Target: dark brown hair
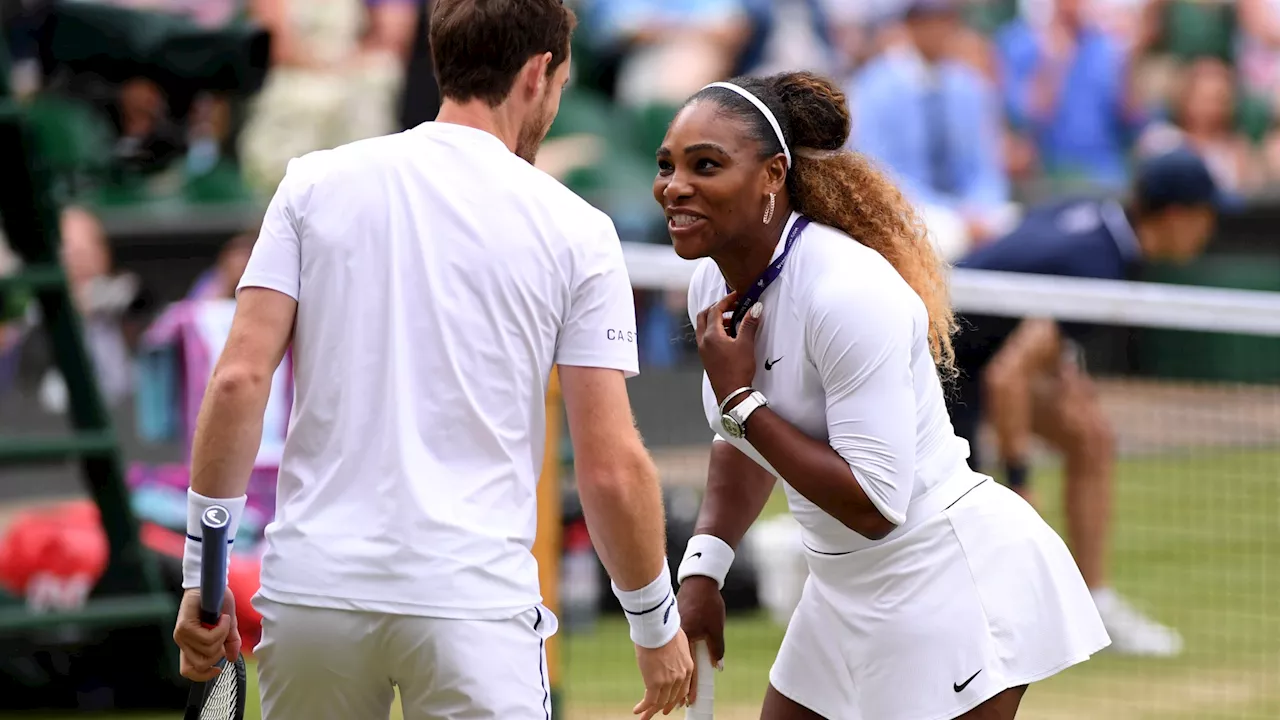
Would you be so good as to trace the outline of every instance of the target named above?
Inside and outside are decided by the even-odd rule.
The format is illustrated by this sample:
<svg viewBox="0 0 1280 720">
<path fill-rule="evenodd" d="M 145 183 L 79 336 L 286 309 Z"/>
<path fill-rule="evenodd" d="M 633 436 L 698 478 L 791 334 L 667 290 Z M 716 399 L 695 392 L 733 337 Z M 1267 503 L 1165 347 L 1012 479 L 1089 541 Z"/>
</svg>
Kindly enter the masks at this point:
<svg viewBox="0 0 1280 720">
<path fill-rule="evenodd" d="M 554 73 L 569 56 L 570 38 L 577 21 L 574 13 L 560 0 L 436 0 L 432 6 L 429 35 L 434 70 L 442 97 L 459 102 L 480 99 L 495 107 L 506 99 L 520 70 L 530 58 L 549 51 L 553 56 L 547 73 Z"/>
<path fill-rule="evenodd" d="M 774 113 L 793 157 L 793 167 L 788 171 L 787 190 L 794 209 L 815 221 L 838 229 L 885 257 L 923 301 L 928 311 L 930 348 L 941 375 L 946 380 L 955 375 L 951 337 L 956 327 L 946 282 L 945 266 L 932 245 L 922 221 L 900 191 L 859 154 L 844 149 L 850 135 L 851 117 L 844 93 L 826 79 L 805 71 L 760 78 L 735 78 L 731 82 L 751 92 Z M 707 97 L 744 122 L 762 149 L 762 158 L 771 158 L 784 151 L 766 117 L 743 97 L 723 88 L 708 88 L 695 95 L 690 102 Z"/>
</svg>

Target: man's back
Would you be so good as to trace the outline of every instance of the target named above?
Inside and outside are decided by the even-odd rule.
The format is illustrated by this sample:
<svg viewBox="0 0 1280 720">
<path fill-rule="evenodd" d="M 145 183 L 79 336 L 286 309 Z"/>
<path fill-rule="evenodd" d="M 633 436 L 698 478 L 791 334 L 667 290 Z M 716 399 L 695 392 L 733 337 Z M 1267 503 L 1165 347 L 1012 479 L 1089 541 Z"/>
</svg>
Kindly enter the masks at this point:
<svg viewBox="0 0 1280 720">
<path fill-rule="evenodd" d="M 1016 228 L 1006 236 L 976 249 L 956 263 L 956 267 L 986 270 L 1119 280 L 1127 279 L 1140 259 L 1138 241 L 1122 207 L 1111 200 L 1074 199 L 1056 202 L 1031 209 Z"/>
<path fill-rule="evenodd" d="M 241 640 L 226 620 L 211 628 L 201 623 L 203 512 L 223 506 L 233 529 L 242 511 L 271 376 L 292 345 L 296 389 L 256 607 L 264 632 L 256 652 L 263 718 L 388 718 L 397 688 L 405 717 L 482 717 L 541 720 L 551 716 L 545 641 L 557 631 L 555 614 L 541 606 L 533 544 L 537 519 L 536 483 L 544 449 L 544 393 L 552 367 L 559 364 L 566 419 L 575 454 L 575 481 L 592 537 L 627 616 L 646 693 L 635 711 L 644 720 L 689 699 L 695 667 L 674 601 L 663 613 L 646 612 L 660 598 L 674 598 L 657 473 L 635 427 L 624 377 L 638 371 L 632 292 L 618 239 L 609 219 L 532 166 L 568 83 L 575 14 L 560 0 L 433 0 L 429 25 L 432 61 L 443 99 L 436 122 L 293 160 L 269 207 L 240 286 L 231 332 L 205 393 L 193 446 L 183 577 L 184 594 L 174 631 L 184 677 L 203 682 L 217 674 L 216 660 L 234 660 Z M 234 614 L 234 596 L 227 593 L 224 614 Z"/>
<path fill-rule="evenodd" d="M 529 551 L 536 529 L 536 482 L 544 448 L 544 395 L 552 364 L 563 363 L 636 371 L 634 313 L 620 247 L 609 219 L 515 155 L 493 134 L 458 125 L 429 123 L 409 131 L 296 159 L 274 202 L 293 227 L 264 229 L 264 235 L 293 231 L 298 239 L 298 259 L 282 258 L 301 267 L 294 341 L 296 397 L 280 475 L 276 520 L 269 528 L 262 582 L 265 597 L 295 604 L 462 618 L 510 617 L 539 602 L 536 564 Z M 276 288 L 276 253 L 257 252 L 241 284 Z"/>
</svg>

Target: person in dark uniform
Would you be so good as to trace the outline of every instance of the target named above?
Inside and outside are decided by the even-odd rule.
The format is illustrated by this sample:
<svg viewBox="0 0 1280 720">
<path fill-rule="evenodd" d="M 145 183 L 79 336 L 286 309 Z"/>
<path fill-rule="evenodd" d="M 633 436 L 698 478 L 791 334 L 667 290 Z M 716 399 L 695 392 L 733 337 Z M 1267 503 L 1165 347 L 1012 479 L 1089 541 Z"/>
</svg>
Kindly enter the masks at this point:
<svg viewBox="0 0 1280 720">
<path fill-rule="evenodd" d="M 1078 342 L 1084 327 L 1043 318 L 1025 319 L 970 315 L 959 318 L 955 350 L 959 374 L 949 407 L 956 432 L 971 443 L 970 465 L 991 474 L 990 461 L 997 461 L 1006 484 L 1034 503 L 1027 481 L 1027 460 L 1032 436 L 1039 437 L 1064 455 L 1067 536 L 1081 571 L 1094 596 L 1116 651 L 1145 656 L 1174 656 L 1182 650 L 1180 634 L 1142 615 L 1110 589 L 1106 566 L 1116 442 L 1094 386 L 1084 368 Z M 1129 201 L 1069 199 L 1033 208 L 1010 234 L 975 250 L 955 264 L 961 268 L 1118 280 L 1130 279 L 1144 261 L 1187 262 L 1203 252 L 1226 201 L 1199 155 L 1181 148 L 1140 161 Z M 980 457 L 977 432 L 983 420 L 993 428 L 998 457 Z"/>
</svg>

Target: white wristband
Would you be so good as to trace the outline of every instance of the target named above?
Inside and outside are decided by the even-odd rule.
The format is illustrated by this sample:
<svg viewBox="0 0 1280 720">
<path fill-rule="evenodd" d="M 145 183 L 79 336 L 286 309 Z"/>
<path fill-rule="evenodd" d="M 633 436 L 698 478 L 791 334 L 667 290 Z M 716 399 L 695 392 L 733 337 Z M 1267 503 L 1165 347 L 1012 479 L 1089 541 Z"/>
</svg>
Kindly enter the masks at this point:
<svg viewBox="0 0 1280 720">
<path fill-rule="evenodd" d="M 677 577 L 678 582 L 682 582 L 691 575 L 701 575 L 715 580 L 719 588 L 723 589 L 725 578 L 735 558 L 735 552 L 725 541 L 713 535 L 700 534 L 691 538 L 687 544 L 684 556 L 678 570 Z"/>
<path fill-rule="evenodd" d="M 234 498 L 209 498 L 188 489 L 187 526 L 182 568 L 183 579 L 182 586 L 184 590 L 200 587 L 201 552 L 203 531 L 201 517 L 207 508 L 216 505 L 226 508 L 230 514 L 227 528 L 229 547 L 234 541 L 240 520 L 247 503 L 247 495 Z"/>
<path fill-rule="evenodd" d="M 634 644 L 649 649 L 663 647 L 675 637 L 681 624 L 674 590 L 672 586 L 669 567 L 665 557 L 661 572 L 657 578 L 645 587 L 632 591 L 623 591 L 614 583 L 610 584 L 625 613 L 630 626 L 630 637 Z"/>
</svg>

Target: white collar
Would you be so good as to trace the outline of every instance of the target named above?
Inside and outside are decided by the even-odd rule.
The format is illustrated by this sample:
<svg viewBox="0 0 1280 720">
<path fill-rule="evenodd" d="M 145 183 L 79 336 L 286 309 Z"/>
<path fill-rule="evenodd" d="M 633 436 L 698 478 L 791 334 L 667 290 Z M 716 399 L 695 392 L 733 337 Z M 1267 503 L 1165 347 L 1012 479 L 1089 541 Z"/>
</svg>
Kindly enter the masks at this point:
<svg viewBox="0 0 1280 720">
<path fill-rule="evenodd" d="M 785 248 L 787 236 L 800 216 L 798 212 L 793 211 L 787 221 L 777 242 L 772 256 L 770 262 L 777 259 L 781 255 Z"/>
</svg>

